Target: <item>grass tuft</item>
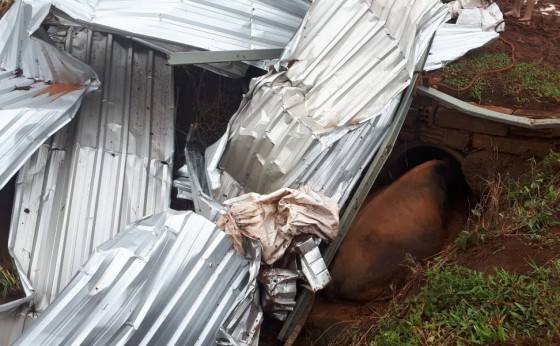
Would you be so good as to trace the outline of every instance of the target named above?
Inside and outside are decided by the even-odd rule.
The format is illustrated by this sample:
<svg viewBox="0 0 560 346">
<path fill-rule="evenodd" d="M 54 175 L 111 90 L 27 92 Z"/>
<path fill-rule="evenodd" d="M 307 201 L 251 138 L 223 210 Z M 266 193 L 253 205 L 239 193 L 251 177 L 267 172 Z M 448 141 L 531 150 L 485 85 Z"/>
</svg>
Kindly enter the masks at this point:
<svg viewBox="0 0 560 346">
<path fill-rule="evenodd" d="M 560 261 L 555 261 L 547 266 L 534 268 L 534 272 L 528 275 L 511 274 L 503 270 L 498 270 L 495 275 L 488 276 L 455 264 L 432 268 L 426 272 L 427 282 L 419 294 L 400 303 L 400 315 L 384 319 L 379 323 L 379 328 L 370 341 L 370 346 L 395 345 L 450 345 L 489 344 L 511 340 L 545 340 L 560 336 Z"/>
<path fill-rule="evenodd" d="M 2 266 L 0 264 L 0 298 L 5 299 L 11 294 L 19 294 L 21 286 L 19 278 L 17 273 L 15 269 L 15 264 L 13 264 L 13 270 L 7 270 Z"/>
<path fill-rule="evenodd" d="M 531 159 L 531 170 L 516 180 L 509 178 L 503 178 L 499 175 L 487 183 L 488 188 L 486 193 L 478 204 L 471 211 L 471 215 L 468 222 L 468 230 L 461 231 L 455 242 L 460 248 L 464 250 L 488 239 L 503 234 L 526 234 L 534 238 L 540 236 L 545 229 L 560 225 L 560 153 L 552 152 L 539 163 Z"/>
</svg>

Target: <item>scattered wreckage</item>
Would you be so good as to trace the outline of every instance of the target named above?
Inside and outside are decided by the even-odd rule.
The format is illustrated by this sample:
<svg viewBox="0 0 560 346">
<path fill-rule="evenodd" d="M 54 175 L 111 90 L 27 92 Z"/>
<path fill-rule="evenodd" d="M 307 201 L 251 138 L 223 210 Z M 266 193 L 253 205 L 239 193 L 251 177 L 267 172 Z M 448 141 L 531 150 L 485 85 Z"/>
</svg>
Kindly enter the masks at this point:
<svg viewBox="0 0 560 346">
<path fill-rule="evenodd" d="M 389 151 L 408 109 L 417 73 L 425 65 L 436 68 L 497 36 L 470 25 L 441 25 L 449 18 L 448 7 L 436 0 L 358 1 L 293 0 L 276 3 L 258 0 L 219 4 L 202 1 L 137 1 L 124 7 L 120 1 L 17 0 L 0 21 L 0 188 L 18 172 L 9 243 L 27 297 L 0 306 L 1 344 L 184 344 L 257 345 L 264 310 L 286 323 L 280 337 L 288 343 L 297 333 L 298 317 L 306 306 L 306 297 L 329 283 L 328 265 Z M 171 65 L 189 63 L 229 77 L 243 77 L 249 64 L 269 68 L 267 74 L 254 80 L 220 140 L 201 153 L 188 142 L 185 150 L 186 164 L 172 181 L 176 103 Z M 196 213 L 171 211 L 168 206 L 173 185 L 179 197 L 192 199 Z M 449 47 L 449 37 L 466 36 L 460 47 Z M 320 244 L 334 242 L 326 248 Z"/>
</svg>

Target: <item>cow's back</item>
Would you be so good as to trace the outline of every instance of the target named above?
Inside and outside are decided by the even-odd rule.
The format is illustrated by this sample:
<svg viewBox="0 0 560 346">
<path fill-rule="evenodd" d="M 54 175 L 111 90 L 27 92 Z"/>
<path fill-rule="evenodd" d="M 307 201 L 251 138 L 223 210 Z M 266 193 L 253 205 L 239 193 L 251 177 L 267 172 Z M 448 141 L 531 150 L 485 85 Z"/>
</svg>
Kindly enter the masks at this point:
<svg viewBox="0 0 560 346">
<path fill-rule="evenodd" d="M 389 283 L 403 273 L 401 264 L 405 259 L 407 253 L 416 258 L 425 258 L 437 253 L 441 247 L 443 239 L 444 207 L 447 193 L 446 184 L 449 179 L 449 163 L 438 160 L 433 160 L 420 165 L 412 169 L 375 196 L 367 200 L 359 212 L 344 241 L 331 267 L 333 282 L 329 290 L 329 295 L 339 299 L 357 300 L 361 301 L 374 299 L 385 293 Z"/>
</svg>

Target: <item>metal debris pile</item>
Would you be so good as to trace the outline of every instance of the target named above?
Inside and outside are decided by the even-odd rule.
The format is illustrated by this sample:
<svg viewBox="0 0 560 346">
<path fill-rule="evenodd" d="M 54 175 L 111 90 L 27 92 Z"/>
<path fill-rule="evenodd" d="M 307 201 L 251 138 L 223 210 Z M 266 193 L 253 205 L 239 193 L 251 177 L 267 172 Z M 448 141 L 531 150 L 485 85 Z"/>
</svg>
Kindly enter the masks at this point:
<svg viewBox="0 0 560 346">
<path fill-rule="evenodd" d="M 120 2 L 75 0 L 16 0 L 0 21 L 0 189 L 17 174 L 8 245 L 27 296 L 0 306 L 0 344 L 104 344 L 257 345 L 264 311 L 283 321 L 298 307 L 297 298 L 305 291 L 317 291 L 329 283 L 328 262 L 321 257 L 329 242 L 337 238 L 340 217 L 366 169 L 383 149 L 389 129 L 402 122 L 395 112 L 411 100 L 403 93 L 423 64 L 435 32 L 448 17 L 447 8 L 438 1 L 316 0 L 210 2 L 190 0 Z M 266 75 L 254 79 L 221 139 L 204 150 L 187 140 L 185 167 L 174 167 L 175 135 L 176 101 L 173 64 L 191 64 L 231 78 L 244 77 L 250 65 L 269 71 Z M 177 189 L 177 197 L 192 200 L 195 212 L 169 210 L 172 188 Z"/>
</svg>

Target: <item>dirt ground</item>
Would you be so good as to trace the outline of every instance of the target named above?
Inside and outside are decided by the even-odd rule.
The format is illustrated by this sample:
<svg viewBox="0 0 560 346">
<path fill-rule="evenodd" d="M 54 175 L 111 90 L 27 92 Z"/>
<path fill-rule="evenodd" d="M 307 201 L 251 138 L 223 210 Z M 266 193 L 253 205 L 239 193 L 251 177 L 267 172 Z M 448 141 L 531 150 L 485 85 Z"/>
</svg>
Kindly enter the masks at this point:
<svg viewBox="0 0 560 346">
<path fill-rule="evenodd" d="M 494 274 L 496 268 L 503 269 L 511 273 L 526 274 L 532 272 L 532 264 L 542 266 L 560 257 L 560 242 L 551 239 L 550 242 L 535 242 L 530 240 L 526 235 L 520 234 L 514 234 L 508 236 L 504 235 L 482 244 L 480 244 L 464 252 L 459 253 L 458 263 L 468 268 L 482 272 L 486 274 Z M 551 231 L 552 236 L 560 236 L 560 230 Z"/>
<path fill-rule="evenodd" d="M 505 18 L 506 29 L 499 36 L 514 46 L 515 62 L 529 62 L 546 64 L 560 70 L 560 0 L 541 0 L 536 4 L 531 23 L 522 22 L 509 17 Z M 474 102 L 489 105 L 504 107 L 515 110 L 520 108 L 534 110 L 547 111 L 547 117 L 553 117 L 560 116 L 560 100 L 536 100 L 529 92 L 522 90 L 514 96 L 504 91 L 504 87 L 511 83 L 506 72 L 486 76 L 492 85 L 492 91 L 484 93 L 481 100 L 474 99 L 469 92 L 458 92 L 436 85 L 441 79 L 441 69 L 428 74 L 436 88 L 466 101 Z M 467 57 L 492 53 L 503 53 L 511 57 L 511 47 L 499 39 L 485 46 L 467 53 Z M 514 0 L 495 0 L 504 14 L 512 9 Z M 524 100 L 522 104 L 518 103 L 520 99 Z M 548 9 L 547 13 L 540 12 Z"/>
<path fill-rule="evenodd" d="M 544 10 L 554 5 L 556 10 L 560 11 L 560 0 L 554 0 L 544 1 L 540 0 L 536 5 L 531 22 L 527 25 L 520 22 L 512 18 L 506 17 L 506 30 L 500 35 L 515 45 L 516 60 L 523 61 L 541 62 L 553 65 L 560 68 L 560 18 L 556 15 L 547 15 L 538 10 Z M 504 13 L 510 10 L 513 6 L 513 0 L 496 0 L 496 2 Z M 482 51 L 494 52 L 497 49 L 504 51 L 499 42 L 495 42 Z M 505 52 L 509 52 L 506 48 Z"/>
</svg>

